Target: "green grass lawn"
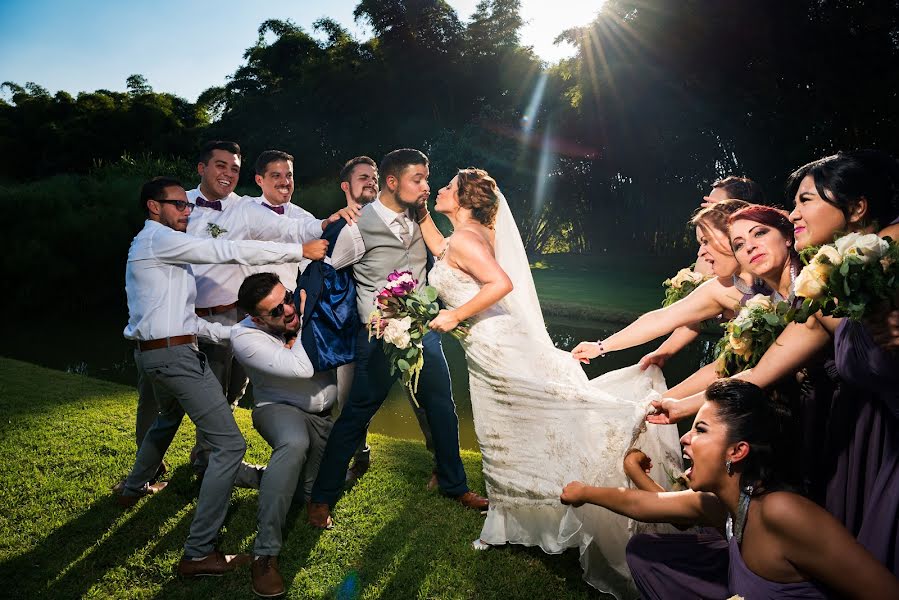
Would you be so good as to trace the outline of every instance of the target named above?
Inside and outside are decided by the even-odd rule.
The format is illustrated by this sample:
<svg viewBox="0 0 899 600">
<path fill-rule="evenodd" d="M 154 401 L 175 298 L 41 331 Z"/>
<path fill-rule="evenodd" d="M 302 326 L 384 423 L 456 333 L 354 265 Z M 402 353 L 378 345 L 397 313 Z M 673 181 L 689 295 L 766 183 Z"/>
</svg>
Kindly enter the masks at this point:
<svg viewBox="0 0 899 600">
<path fill-rule="evenodd" d="M 136 391 L 132 388 L 0 358 L 0 450 L 6 458 L 0 465 L 0 595 L 11 598 L 252 598 L 248 568 L 221 578 L 184 581 L 173 576 L 192 517 L 197 488 L 187 462 L 195 431 L 187 418 L 166 457 L 172 471 L 168 488 L 126 512 L 117 506 L 109 489 L 130 468 L 134 453 L 133 428 Z M 322 533 L 305 526 L 305 511 L 298 507 L 289 516 L 281 565 L 290 598 L 587 598 L 600 596 L 581 581 L 576 551 L 550 557 L 533 548 L 506 547 L 478 553 L 468 545 L 479 533 L 483 518 L 424 488 L 431 469 L 429 456 L 422 443 L 372 435 L 373 469 L 336 505 L 336 529 Z M 226 552 L 251 552 L 255 531 L 257 492 L 236 489 L 219 546 Z M 248 440 L 247 461 L 266 462 L 270 449 L 251 427 L 250 411 L 239 409 L 235 415 Z M 478 453 L 462 452 L 471 486 L 484 493 Z"/>
</svg>

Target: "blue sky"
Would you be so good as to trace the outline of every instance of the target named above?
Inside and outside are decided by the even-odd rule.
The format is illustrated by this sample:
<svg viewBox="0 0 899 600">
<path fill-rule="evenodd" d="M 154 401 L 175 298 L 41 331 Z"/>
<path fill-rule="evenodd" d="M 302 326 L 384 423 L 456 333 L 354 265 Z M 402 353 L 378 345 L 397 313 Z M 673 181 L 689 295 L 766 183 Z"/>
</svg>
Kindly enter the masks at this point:
<svg viewBox="0 0 899 600">
<path fill-rule="evenodd" d="M 0 0 L 0 82 L 11 81 L 23 85 L 30 80 L 52 91 L 91 91 L 96 89 L 125 90 L 125 79 L 132 73 L 142 73 L 156 91 L 175 93 L 193 101 L 206 88 L 223 84 L 242 62 L 243 52 L 256 41 L 258 26 L 268 18 L 288 18 L 310 32 L 313 21 L 327 15 L 350 29 L 360 39 L 368 38 L 368 30 L 355 24 L 352 16 L 357 0 L 295 0 L 283 3 L 223 0 L 217 3 L 188 0 L 117 0 Z M 529 22 L 522 31 L 523 43 L 533 46 L 538 55 L 552 63 L 574 51 L 568 45 L 553 46 L 552 41 L 562 30 L 591 21 L 604 0 L 522 0 L 522 16 Z M 478 0 L 447 0 L 464 22 L 470 17 Z"/>
</svg>

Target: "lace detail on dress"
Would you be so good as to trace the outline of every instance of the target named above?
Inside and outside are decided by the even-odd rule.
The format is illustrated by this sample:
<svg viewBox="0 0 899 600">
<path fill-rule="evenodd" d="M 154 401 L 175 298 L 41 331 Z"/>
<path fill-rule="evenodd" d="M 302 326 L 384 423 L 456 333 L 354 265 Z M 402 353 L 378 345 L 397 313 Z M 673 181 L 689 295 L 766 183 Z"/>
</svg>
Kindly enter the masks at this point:
<svg viewBox="0 0 899 600">
<path fill-rule="evenodd" d="M 570 547 L 581 547 L 585 576 L 594 587 L 620 595 L 630 594 L 624 547 L 636 525 L 628 519 L 596 507 L 570 508 L 560 504 L 559 495 L 565 484 L 575 479 L 597 486 L 629 486 L 621 465 L 625 452 L 636 442 L 656 463 L 653 474 L 662 486 L 669 487 L 665 473 L 683 468 L 676 426 L 645 425 L 644 415 L 651 400 L 659 398 L 666 388 L 660 371 L 654 367 L 642 373 L 637 366 L 612 372 L 591 381 L 569 353 L 524 333 L 503 302 L 499 303 L 470 319 L 470 333 L 462 342 L 467 359 L 475 429 L 481 449 L 484 477 L 491 506 L 480 538 L 489 544 L 518 543 L 538 546 L 553 554 Z M 471 276 L 438 259 L 428 278 L 447 308 L 457 308 L 477 294 L 482 286 Z"/>
</svg>

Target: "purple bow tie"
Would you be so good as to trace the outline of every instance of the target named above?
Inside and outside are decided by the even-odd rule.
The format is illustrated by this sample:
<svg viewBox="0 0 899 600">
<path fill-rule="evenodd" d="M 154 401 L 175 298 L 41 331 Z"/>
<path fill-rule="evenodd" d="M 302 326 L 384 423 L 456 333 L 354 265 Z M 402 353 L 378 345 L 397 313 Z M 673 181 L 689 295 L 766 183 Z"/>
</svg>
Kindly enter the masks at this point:
<svg viewBox="0 0 899 600">
<path fill-rule="evenodd" d="M 285 211 L 285 209 L 283 205 L 279 205 L 275 206 L 264 203 L 262 203 L 263 206 L 269 209 L 278 214 L 283 215 Z"/>
<path fill-rule="evenodd" d="M 196 206 L 208 208 L 213 209 L 218 211 L 222 211 L 222 204 L 220 200 L 212 201 L 208 201 L 203 198 L 198 196 L 196 200 Z"/>
</svg>

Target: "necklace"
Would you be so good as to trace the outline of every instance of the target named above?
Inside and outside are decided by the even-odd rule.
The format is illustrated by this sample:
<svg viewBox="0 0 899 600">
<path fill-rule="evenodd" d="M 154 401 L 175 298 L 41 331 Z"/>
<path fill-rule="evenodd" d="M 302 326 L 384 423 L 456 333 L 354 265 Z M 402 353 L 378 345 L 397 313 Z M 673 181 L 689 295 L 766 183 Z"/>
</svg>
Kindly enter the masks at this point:
<svg viewBox="0 0 899 600">
<path fill-rule="evenodd" d="M 795 299 L 795 281 L 798 275 L 798 267 L 795 261 L 791 260 L 790 273 L 790 284 L 788 296 L 786 298 L 776 290 L 773 291 L 771 297 L 774 302 L 786 302 L 792 305 Z"/>
<path fill-rule="evenodd" d="M 751 496 L 754 490 L 753 486 L 750 485 L 741 490 L 735 520 L 729 515 L 726 521 L 725 528 L 726 536 L 728 540 L 735 537 L 738 544 L 742 542 L 742 537 Z"/>
</svg>

